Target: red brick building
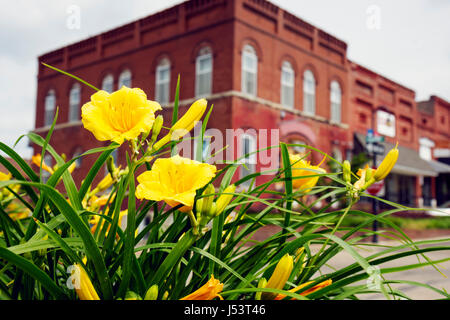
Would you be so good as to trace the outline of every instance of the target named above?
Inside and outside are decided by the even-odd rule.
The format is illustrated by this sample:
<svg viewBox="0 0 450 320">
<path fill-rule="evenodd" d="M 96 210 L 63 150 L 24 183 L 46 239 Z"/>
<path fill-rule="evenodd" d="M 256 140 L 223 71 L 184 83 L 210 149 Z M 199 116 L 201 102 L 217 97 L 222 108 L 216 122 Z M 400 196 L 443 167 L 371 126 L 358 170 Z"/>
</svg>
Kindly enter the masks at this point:
<svg viewBox="0 0 450 320">
<path fill-rule="evenodd" d="M 429 160 L 434 169 L 438 174 L 438 176 L 424 179 L 424 188 L 425 194 L 424 199 L 426 205 L 434 205 L 433 201 L 435 200 L 437 205 L 441 205 L 450 199 L 450 169 L 442 164 L 450 165 L 450 102 L 433 95 L 426 101 L 419 101 L 417 104 L 418 111 L 417 124 L 419 149 L 419 153 L 422 158 Z"/>
<path fill-rule="evenodd" d="M 170 119 L 177 77 L 181 76 L 180 105 L 187 106 L 199 97 L 205 97 L 215 107 L 207 127 L 223 130 L 229 129 L 242 129 L 234 155 L 264 147 L 251 129 L 279 129 L 280 141 L 297 143 L 302 142 L 319 149 L 341 160 L 350 157 L 355 145 L 354 132 L 362 134 L 371 126 L 372 112 L 380 107 L 393 114 L 397 120 L 395 130 L 402 135 L 386 138 L 391 143 L 398 140 L 402 147 L 418 151 L 417 107 L 414 98 L 414 92 L 348 60 L 346 43 L 267 1 L 261 0 L 213 0 L 207 1 L 191 0 L 152 15 L 41 56 L 39 60 L 74 74 L 97 87 L 110 91 L 116 90 L 123 85 L 142 88 L 149 97 L 162 103 L 166 121 Z M 35 132 L 45 135 L 58 105 L 59 116 L 51 144 L 60 152 L 70 157 L 102 144 L 94 139 L 91 133 L 83 129 L 80 120 L 80 107 L 94 91 L 86 86 L 79 86 L 73 79 L 55 72 L 39 64 Z M 96 157 L 88 156 L 83 158 L 77 169 L 76 182 L 86 173 Z M 320 155 L 312 153 L 312 162 L 320 162 Z M 258 163 L 249 170 L 263 170 L 264 166 Z M 124 162 L 124 153 L 119 151 L 118 162 Z M 270 178 L 262 176 L 258 183 Z M 240 176 L 249 173 L 243 169 Z"/>
</svg>

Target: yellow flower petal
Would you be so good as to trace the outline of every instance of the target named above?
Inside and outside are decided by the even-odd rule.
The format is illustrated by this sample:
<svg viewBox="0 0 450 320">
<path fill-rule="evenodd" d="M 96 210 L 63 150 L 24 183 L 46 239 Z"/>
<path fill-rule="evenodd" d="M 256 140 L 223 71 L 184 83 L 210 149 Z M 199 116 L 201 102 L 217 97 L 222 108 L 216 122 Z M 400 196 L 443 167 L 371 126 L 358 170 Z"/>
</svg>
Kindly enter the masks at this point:
<svg viewBox="0 0 450 320">
<path fill-rule="evenodd" d="M 219 294 L 223 289 L 223 285 L 217 278 L 216 280 L 212 274 L 211 277 L 209 281 L 204 285 L 197 290 L 186 296 L 180 299 L 181 300 L 211 300 L 215 298 L 215 297 L 219 297 L 222 301 L 223 299 Z"/>
<path fill-rule="evenodd" d="M 205 186 L 215 176 L 216 168 L 214 165 L 203 163 L 176 155 L 170 158 L 161 158 L 156 160 L 151 170 L 141 174 L 137 178 L 139 184 L 136 189 L 136 197 L 139 199 L 145 199 L 157 201 L 164 201 L 171 206 L 175 206 L 181 204 L 190 209 L 193 207 L 196 190 Z"/>
<path fill-rule="evenodd" d="M 322 282 L 304 291 L 300 292 L 300 295 L 305 296 L 321 289 L 331 284 L 332 284 L 332 280 L 328 278 L 328 280 Z M 289 292 L 291 292 L 295 293 L 299 291 L 303 288 L 311 284 L 313 282 L 311 281 L 306 283 L 305 283 L 298 286 L 294 288 L 289 290 Z M 280 300 L 284 299 L 287 295 L 280 294 L 274 299 L 276 300 Z"/>
<path fill-rule="evenodd" d="M 293 258 L 290 254 L 285 254 L 279 261 L 272 275 L 267 283 L 266 288 L 279 289 L 283 289 L 292 271 L 293 267 Z M 263 292 L 261 296 L 264 300 L 274 299 L 278 295 L 275 293 L 267 292 Z"/>
<path fill-rule="evenodd" d="M 131 140 L 137 138 L 141 133 L 150 131 L 153 125 L 155 118 L 155 111 L 161 110 L 161 106 L 156 102 L 147 100 L 145 93 L 140 88 L 128 88 L 124 86 L 119 90 L 111 94 L 101 90 L 91 96 L 91 101 L 82 106 L 82 121 L 85 128 L 93 133 L 97 140 L 103 141 L 110 140 L 121 144 L 125 140 Z"/>
<path fill-rule="evenodd" d="M 312 166 L 309 162 L 304 160 L 301 155 L 290 155 L 291 168 L 293 180 L 292 181 L 293 188 L 298 189 L 302 189 L 306 193 L 310 191 L 318 182 L 319 176 L 315 176 L 313 175 L 325 173 L 327 172 L 319 166 Z M 313 177 L 307 177 L 311 175 Z"/>
</svg>

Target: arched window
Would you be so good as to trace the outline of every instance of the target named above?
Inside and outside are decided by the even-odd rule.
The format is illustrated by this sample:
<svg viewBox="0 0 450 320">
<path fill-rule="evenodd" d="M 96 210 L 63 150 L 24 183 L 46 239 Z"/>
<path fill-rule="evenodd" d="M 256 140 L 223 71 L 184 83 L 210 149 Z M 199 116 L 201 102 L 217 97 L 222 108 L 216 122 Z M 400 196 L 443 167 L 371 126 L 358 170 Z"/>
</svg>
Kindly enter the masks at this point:
<svg viewBox="0 0 450 320">
<path fill-rule="evenodd" d="M 155 100 L 161 104 L 165 104 L 169 103 L 169 99 L 170 77 L 170 62 L 167 58 L 163 58 L 159 63 L 156 69 L 156 77 L 155 96 Z"/>
<path fill-rule="evenodd" d="M 130 70 L 127 69 L 127 70 L 122 71 L 122 72 L 119 77 L 118 87 L 119 89 L 123 86 L 125 86 L 129 88 L 131 88 L 132 75 Z"/>
<path fill-rule="evenodd" d="M 69 98 L 69 113 L 68 118 L 69 122 L 78 121 L 80 117 L 80 112 L 81 92 L 81 86 L 77 83 L 72 86 L 72 87 L 70 91 Z"/>
<path fill-rule="evenodd" d="M 210 95 L 212 92 L 212 81 L 213 59 L 211 50 L 209 47 L 205 47 L 200 50 L 199 54 L 196 59 L 196 76 L 195 93 L 196 97 L 204 97 Z"/>
<path fill-rule="evenodd" d="M 242 158 L 241 161 L 244 165 L 241 166 L 240 175 L 240 179 L 246 176 L 256 172 L 256 147 L 257 149 L 256 143 L 256 139 L 253 135 L 247 134 L 242 134 L 240 137 L 240 153 L 239 158 Z M 244 187 L 248 187 L 251 182 L 251 178 L 242 184 Z"/>
<path fill-rule="evenodd" d="M 333 80 L 330 85 L 330 93 L 331 115 L 331 121 L 333 122 L 340 123 L 341 121 L 342 96 L 342 93 L 341 88 L 338 82 L 334 80 Z"/>
<path fill-rule="evenodd" d="M 111 93 L 113 92 L 114 80 L 114 79 L 113 75 L 109 74 L 105 76 L 102 82 L 102 90 L 107 91 L 105 92 Z"/>
<path fill-rule="evenodd" d="M 255 96 L 257 95 L 257 78 L 258 60 L 255 49 L 249 45 L 245 45 L 243 50 L 242 57 L 242 63 L 241 70 L 242 68 L 241 84 L 241 89 L 243 93 Z"/>
<path fill-rule="evenodd" d="M 45 102 L 44 121 L 44 126 L 47 126 L 52 124 L 54 118 L 56 99 L 54 90 L 50 90 L 47 94 L 45 98 Z"/>
<path fill-rule="evenodd" d="M 284 61 L 282 66 L 281 79 L 281 104 L 286 107 L 294 109 L 294 101 L 295 73 L 291 65 L 288 61 Z"/>
<path fill-rule="evenodd" d="M 304 73 L 303 78 L 303 111 L 307 114 L 311 115 L 315 115 L 316 110 L 315 103 L 315 89 L 316 83 L 314 75 L 310 70 L 306 70 Z"/>
</svg>

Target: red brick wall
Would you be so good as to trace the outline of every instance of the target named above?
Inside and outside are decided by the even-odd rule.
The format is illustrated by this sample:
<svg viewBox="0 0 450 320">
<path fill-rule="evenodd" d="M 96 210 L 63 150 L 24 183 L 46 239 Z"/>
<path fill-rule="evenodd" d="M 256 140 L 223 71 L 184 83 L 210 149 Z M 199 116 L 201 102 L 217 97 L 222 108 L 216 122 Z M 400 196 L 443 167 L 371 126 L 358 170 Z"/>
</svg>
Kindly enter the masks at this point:
<svg viewBox="0 0 450 320">
<path fill-rule="evenodd" d="M 377 108 L 381 108 L 386 111 L 395 115 L 396 123 L 396 133 L 395 137 L 385 137 L 385 140 L 393 144 L 398 143 L 403 146 L 418 150 L 418 134 L 417 129 L 418 113 L 415 101 L 415 92 L 351 61 L 349 76 L 350 96 L 350 106 L 349 108 L 351 116 L 350 125 L 356 131 L 365 134 L 367 130 L 376 126 L 376 119 L 373 118 L 373 114 Z"/>
</svg>

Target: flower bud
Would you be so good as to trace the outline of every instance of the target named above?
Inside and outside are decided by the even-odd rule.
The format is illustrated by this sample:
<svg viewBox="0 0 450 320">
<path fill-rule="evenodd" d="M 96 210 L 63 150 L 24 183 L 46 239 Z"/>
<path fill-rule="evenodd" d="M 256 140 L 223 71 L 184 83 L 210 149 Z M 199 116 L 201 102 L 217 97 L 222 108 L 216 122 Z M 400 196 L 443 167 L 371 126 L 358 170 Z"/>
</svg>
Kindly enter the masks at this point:
<svg viewBox="0 0 450 320">
<path fill-rule="evenodd" d="M 290 254 L 286 254 L 281 258 L 276 267 L 265 288 L 283 289 L 286 283 L 289 278 L 293 268 L 293 258 Z M 265 300 L 270 300 L 274 299 L 277 295 L 276 293 L 266 292 L 262 292 L 261 298 Z"/>
<path fill-rule="evenodd" d="M 376 170 L 373 177 L 377 181 L 383 180 L 389 173 L 391 171 L 395 164 L 398 158 L 399 152 L 397 148 L 398 144 L 399 143 L 394 147 L 395 148 L 390 150 L 380 165 Z"/>
<path fill-rule="evenodd" d="M 162 115 L 158 115 L 155 120 L 153 124 L 152 130 L 151 142 L 149 143 L 153 143 L 157 138 L 162 128 L 163 124 L 163 117 Z"/>
<path fill-rule="evenodd" d="M 216 202 L 216 216 L 222 213 L 229 204 L 231 201 L 234 195 L 231 193 L 234 193 L 237 187 L 233 184 L 225 188 L 223 192 L 219 197 Z"/>
<path fill-rule="evenodd" d="M 182 129 L 187 132 L 189 132 L 201 118 L 206 110 L 207 106 L 207 100 L 203 99 L 198 99 L 200 100 L 195 101 L 183 116 L 175 123 L 171 129 L 171 132 Z"/>
<path fill-rule="evenodd" d="M 349 161 L 347 160 L 346 159 L 343 163 L 343 178 L 345 182 L 351 183 L 351 165 Z"/>
<path fill-rule="evenodd" d="M 152 285 L 147 291 L 145 295 L 144 300 L 157 300 L 158 296 L 158 285 L 154 284 L 156 285 Z"/>
<path fill-rule="evenodd" d="M 210 216 L 210 212 L 212 204 L 214 200 L 214 196 L 215 190 L 214 186 L 212 184 L 208 184 L 203 193 L 203 195 L 210 195 L 206 197 L 201 198 L 203 199 L 202 214 L 209 216 Z"/>
<path fill-rule="evenodd" d="M 136 293 L 131 291 L 127 291 L 125 296 L 125 300 L 142 300 L 142 298 Z"/>
<path fill-rule="evenodd" d="M 265 278 L 261 278 L 258 282 L 258 284 L 257 288 L 265 288 L 267 284 L 267 280 Z M 261 300 L 261 296 L 263 292 L 256 292 L 255 296 L 255 300 Z"/>
</svg>

